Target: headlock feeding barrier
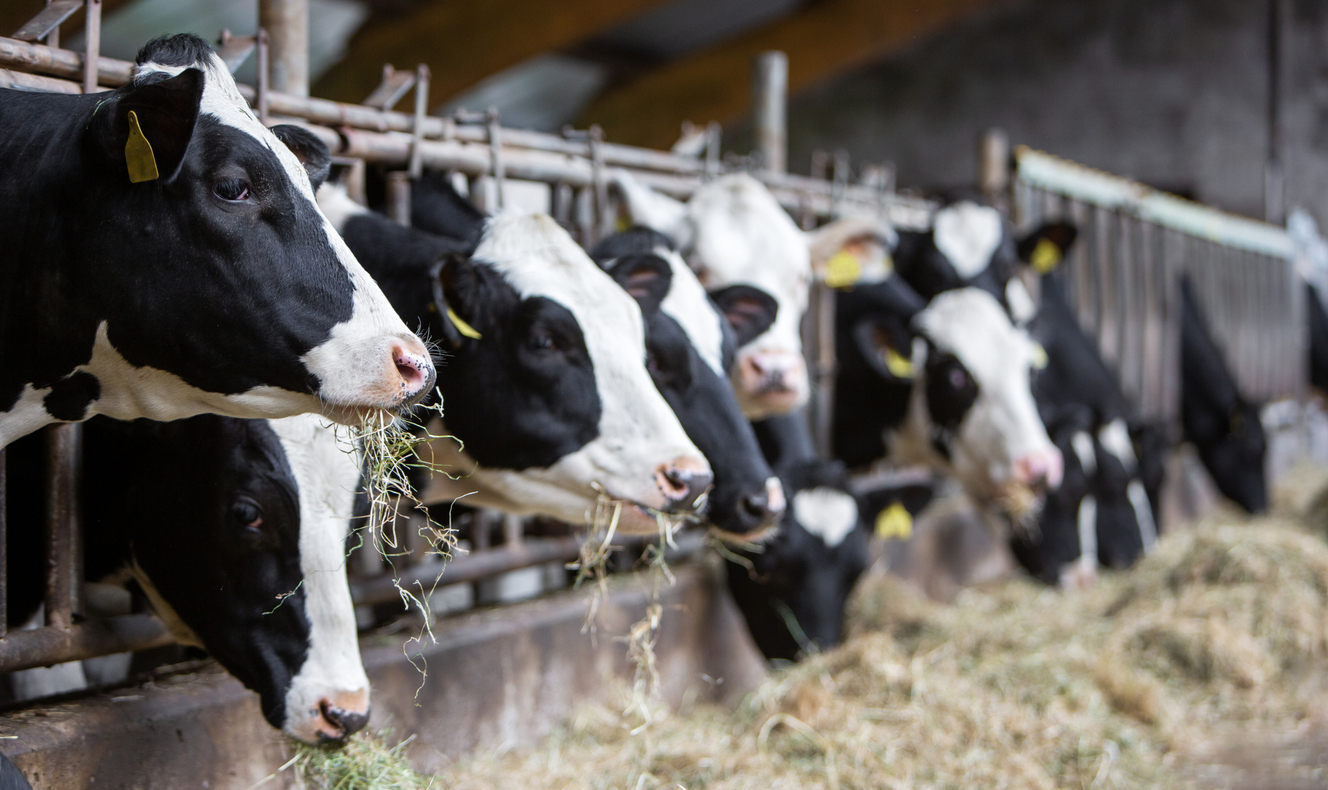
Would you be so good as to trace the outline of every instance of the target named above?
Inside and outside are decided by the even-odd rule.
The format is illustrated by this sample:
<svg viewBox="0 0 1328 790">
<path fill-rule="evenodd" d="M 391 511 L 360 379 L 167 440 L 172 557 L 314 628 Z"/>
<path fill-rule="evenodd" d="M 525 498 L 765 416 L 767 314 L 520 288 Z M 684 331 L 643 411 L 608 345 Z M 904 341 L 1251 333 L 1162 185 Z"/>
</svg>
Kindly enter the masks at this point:
<svg viewBox="0 0 1328 790">
<path fill-rule="evenodd" d="M 758 155 L 748 160 L 721 158 L 718 124 L 690 130 L 676 151 L 659 151 L 607 142 L 597 127 L 554 134 L 502 127 L 497 111 L 430 115 L 428 68 L 384 69 L 383 83 L 360 105 L 307 97 L 271 84 L 272 43 L 262 28 L 252 36 L 221 35 L 217 51 L 233 71 L 250 56 L 258 59 L 258 85 L 239 88 L 265 123 L 298 122 L 317 133 L 348 173 L 348 190 L 362 201 L 366 164 L 387 169 L 387 213 L 399 222 L 409 223 L 409 180 L 427 168 L 465 177 L 472 200 L 490 213 L 515 202 L 545 210 L 587 247 L 615 228 L 618 198 L 608 189 L 615 170 L 628 171 L 641 183 L 683 200 L 713 177 L 741 170 L 762 181 L 804 229 L 842 215 L 877 215 L 902 228 L 926 228 L 935 203 L 896 192 L 888 168 L 866 167 L 854 181 L 846 155 L 815 157 L 812 177 L 784 173 L 782 102 L 787 64 L 777 52 L 765 55 L 757 70 Z M 1040 153 L 1020 148 L 1010 182 L 1012 219 L 1021 228 L 1063 216 L 1079 225 L 1080 240 L 1066 264 L 1073 303 L 1085 328 L 1097 339 L 1108 362 L 1118 370 L 1125 390 L 1147 416 L 1175 419 L 1179 403 L 1179 276 L 1192 277 L 1212 327 L 1248 396 L 1264 400 L 1301 397 L 1305 384 L 1304 307 L 1284 230 L 1242 219 Z M 0 673 L 169 644 L 172 639 L 159 621 L 147 612 L 91 620 L 84 606 L 80 517 L 81 431 L 77 424 L 47 427 L 47 512 L 44 525 L 4 523 L 5 463 L 0 449 Z M 374 622 L 373 607 L 401 607 L 398 586 L 446 591 L 434 613 L 505 599 L 501 588 L 523 571 L 524 596 L 565 583 L 561 566 L 579 555 L 582 538 L 567 526 L 479 511 L 468 515 L 468 550 L 444 567 L 408 522 L 421 516 L 403 512 L 391 565 L 375 552 L 359 551 L 350 562 L 351 589 L 365 625 Z M 77 94 L 118 87 L 131 81 L 133 63 L 99 56 L 100 0 L 56 0 L 11 38 L 0 38 L 0 88 Z M 5 531 L 7 527 L 44 530 L 47 544 L 45 621 L 28 631 L 5 623 Z M 811 414 L 819 441 L 828 437 L 834 369 L 833 291 L 817 284 L 804 327 L 814 383 Z M 86 10 L 87 55 L 59 48 L 59 26 L 81 8 Z M 413 92 L 413 112 L 392 109 Z M 694 538 L 681 542 L 684 553 L 701 544 Z"/>
</svg>

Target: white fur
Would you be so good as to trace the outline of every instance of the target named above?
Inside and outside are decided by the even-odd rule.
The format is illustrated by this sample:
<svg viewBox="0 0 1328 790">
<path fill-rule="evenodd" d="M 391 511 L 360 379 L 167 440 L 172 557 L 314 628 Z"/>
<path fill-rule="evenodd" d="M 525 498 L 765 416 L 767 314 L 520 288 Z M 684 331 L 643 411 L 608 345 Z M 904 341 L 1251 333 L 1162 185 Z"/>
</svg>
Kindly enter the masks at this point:
<svg viewBox="0 0 1328 790">
<path fill-rule="evenodd" d="M 1122 464 L 1127 474 L 1132 474 L 1137 463 L 1127 425 L 1123 419 L 1117 418 L 1099 429 L 1098 434 L 1098 441 L 1104 449 L 1118 459 Z"/>
<path fill-rule="evenodd" d="M 370 687 L 360 658 L 354 610 L 346 577 L 346 541 L 360 469 L 358 457 L 340 444 L 333 429 L 316 415 L 303 415 L 270 422 L 282 445 L 299 490 L 301 520 L 299 542 L 305 609 L 311 628 L 308 656 L 291 683 L 286 695 L 287 719 L 284 728 L 288 733 L 308 741 L 316 740 L 315 724 L 320 716 L 320 701 L 341 695 L 362 693 L 366 706 Z"/>
<path fill-rule="evenodd" d="M 661 304 L 661 310 L 679 324 L 703 360 L 713 370 L 722 378 L 726 376 L 722 363 L 723 317 L 711 301 L 697 277 L 676 252 L 661 247 L 653 251 L 668 262 L 672 271 L 672 280 L 669 292 Z"/>
<path fill-rule="evenodd" d="M 798 491 L 793 497 L 793 515 L 806 531 L 818 537 L 830 548 L 836 547 L 848 536 L 858 523 L 858 509 L 854 498 L 841 490 L 823 487 Z"/>
<path fill-rule="evenodd" d="M 343 232 L 346 224 L 352 217 L 370 212 L 367 208 L 354 201 L 349 195 L 344 185 L 330 182 L 323 183 L 317 192 L 317 201 L 320 209 L 327 218 L 339 235 Z"/>
<path fill-rule="evenodd" d="M 667 504 L 654 479 L 657 468 L 686 457 L 699 469 L 710 469 L 652 382 L 646 370 L 643 321 L 637 303 L 584 253 L 554 220 L 546 215 L 505 213 L 490 220 L 474 258 L 478 265 L 491 265 L 522 297 L 545 296 L 568 309 L 581 327 L 593 367 L 602 410 L 598 437 L 548 467 L 520 471 L 480 470 L 469 481 L 487 489 L 476 502 L 507 502 L 503 508 L 523 513 L 542 512 L 571 522 L 584 522 L 596 499 L 596 485 L 613 498 L 661 510 Z M 637 524 L 646 531 L 653 531 L 654 520 L 645 518 Z"/>
<path fill-rule="evenodd" d="M 1085 473 L 1089 476 L 1096 474 L 1096 453 L 1092 438 L 1086 432 L 1078 431 L 1071 438 L 1072 447 Z"/>
<path fill-rule="evenodd" d="M 944 208 L 937 212 L 933 221 L 933 238 L 936 246 L 949 260 L 959 275 L 967 280 L 981 273 L 989 264 L 1002 239 L 1003 227 L 1000 215 L 995 209 L 965 201 Z"/>
<path fill-rule="evenodd" d="M 429 355 L 420 340 L 410 331 L 346 245 L 331 222 L 323 216 L 323 230 L 332 249 L 344 267 L 354 288 L 352 317 L 334 327 L 330 338 L 308 352 L 301 360 L 320 383 L 320 401 L 329 406 L 323 410 L 333 419 L 345 419 L 340 407 L 393 407 L 401 399 L 391 347 L 397 343 L 426 363 Z M 213 53 L 200 66 L 205 76 L 200 112 L 214 116 L 222 123 L 252 136 L 273 153 L 297 191 L 322 216 L 306 170 L 293 153 L 262 124 L 244 100 L 224 63 Z M 307 400 L 297 399 L 280 412 L 260 411 L 250 413 L 224 412 L 244 417 L 287 416 L 311 410 Z M 138 74 L 157 72 L 176 75 L 188 67 L 163 65 L 149 62 L 138 67 Z"/>
<path fill-rule="evenodd" d="M 1040 456 L 1060 462 L 1060 455 L 1048 437 L 1032 396 L 1029 372 L 1034 347 L 1025 332 L 1014 327 L 996 300 L 980 288 L 965 288 L 939 294 L 915 320 L 917 327 L 943 352 L 953 353 L 965 366 L 979 387 L 979 396 L 960 425 L 952 446 L 952 457 L 948 464 L 933 448 L 930 439 L 931 420 L 925 400 L 925 375 L 917 376 L 912 389 L 908 415 L 894 442 L 886 439 L 895 460 L 931 465 L 954 474 L 973 497 L 990 500 L 1013 477 L 1015 460 L 1027 456 Z M 914 344 L 913 364 L 916 371 L 925 371 L 926 345 L 920 338 Z"/>
<path fill-rule="evenodd" d="M 1023 326 L 1032 320 L 1037 310 L 1035 302 L 1024 282 L 1016 277 L 1012 277 L 1006 285 L 1006 298 L 1012 319 L 1016 325 Z"/>
<path fill-rule="evenodd" d="M 1157 531 L 1149 498 L 1142 481 L 1136 479 L 1130 481 L 1127 487 L 1127 496 L 1134 510 L 1139 528 L 1143 547 L 1145 552 L 1150 552 L 1155 548 L 1157 541 Z"/>
</svg>

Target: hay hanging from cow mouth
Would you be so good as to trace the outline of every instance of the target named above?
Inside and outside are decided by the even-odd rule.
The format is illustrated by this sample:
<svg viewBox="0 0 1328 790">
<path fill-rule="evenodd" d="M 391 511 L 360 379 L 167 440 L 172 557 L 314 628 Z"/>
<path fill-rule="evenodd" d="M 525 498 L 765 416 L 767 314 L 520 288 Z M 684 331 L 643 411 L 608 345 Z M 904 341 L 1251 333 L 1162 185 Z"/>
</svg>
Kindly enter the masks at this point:
<svg viewBox="0 0 1328 790">
<path fill-rule="evenodd" d="M 421 790 L 440 786 L 438 780 L 415 772 L 411 767 L 405 753 L 415 736 L 411 736 L 392 745 L 392 730 L 384 730 L 377 733 L 362 733 L 345 744 L 319 745 L 292 742 L 294 754 L 280 769 L 255 786 L 254 790 L 265 786 L 281 774 L 289 772 L 296 790 Z"/>
</svg>

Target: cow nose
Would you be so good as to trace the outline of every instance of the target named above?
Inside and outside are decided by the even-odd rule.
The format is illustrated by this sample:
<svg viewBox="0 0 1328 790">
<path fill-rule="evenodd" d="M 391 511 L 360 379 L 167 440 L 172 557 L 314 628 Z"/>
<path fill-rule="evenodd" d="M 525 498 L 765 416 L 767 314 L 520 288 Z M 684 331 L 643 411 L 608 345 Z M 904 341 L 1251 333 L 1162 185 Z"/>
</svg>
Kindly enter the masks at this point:
<svg viewBox="0 0 1328 790">
<path fill-rule="evenodd" d="M 327 741 L 340 741 L 364 728 L 369 719 L 369 710 L 366 704 L 356 701 L 365 699 L 362 692 L 354 695 L 337 695 L 336 699 L 320 699 L 319 708 L 321 719 L 317 727 L 320 739 Z"/>
<path fill-rule="evenodd" d="M 792 390 L 796 387 L 800 369 L 799 360 L 796 355 L 783 352 L 762 352 L 748 355 L 741 363 L 747 389 L 758 392 L 771 392 Z"/>
<path fill-rule="evenodd" d="M 436 372 L 434 366 L 422 344 L 416 339 L 414 344 L 397 343 L 392 346 L 392 357 L 401 382 L 401 403 L 402 407 L 413 405 L 423 399 L 432 388 L 436 378 Z"/>
<path fill-rule="evenodd" d="M 1014 479 L 1020 483 L 1031 486 L 1043 486 L 1053 489 L 1059 486 L 1062 478 L 1063 467 L 1060 454 L 1054 450 L 1050 452 L 1037 452 L 1028 454 L 1015 459 L 1013 466 Z"/>
<path fill-rule="evenodd" d="M 695 512 L 700 506 L 698 500 L 709 488 L 713 481 L 713 476 L 706 464 L 700 459 L 684 456 L 662 465 L 656 469 L 656 481 L 665 501 L 664 511 L 672 513 L 679 512 Z"/>
</svg>

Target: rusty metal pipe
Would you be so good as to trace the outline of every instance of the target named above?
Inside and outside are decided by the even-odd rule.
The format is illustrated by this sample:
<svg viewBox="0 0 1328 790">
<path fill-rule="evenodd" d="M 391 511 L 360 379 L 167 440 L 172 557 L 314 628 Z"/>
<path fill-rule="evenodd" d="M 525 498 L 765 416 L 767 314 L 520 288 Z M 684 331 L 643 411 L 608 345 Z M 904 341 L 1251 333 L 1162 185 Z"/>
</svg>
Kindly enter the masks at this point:
<svg viewBox="0 0 1328 790">
<path fill-rule="evenodd" d="M 72 624 L 74 615 L 82 615 L 81 597 L 83 560 L 80 536 L 80 507 L 82 446 L 81 423 L 64 423 L 45 428 L 47 455 L 47 489 L 46 508 L 47 554 L 46 620 L 48 625 L 57 628 L 67 628 Z"/>
<path fill-rule="evenodd" d="M 41 628 L 32 630 L 10 631 L 0 642 L 0 673 L 137 650 L 143 650 L 170 644 L 174 641 L 164 625 L 154 615 L 143 613 L 73 624 L 67 628 Z"/>
</svg>

